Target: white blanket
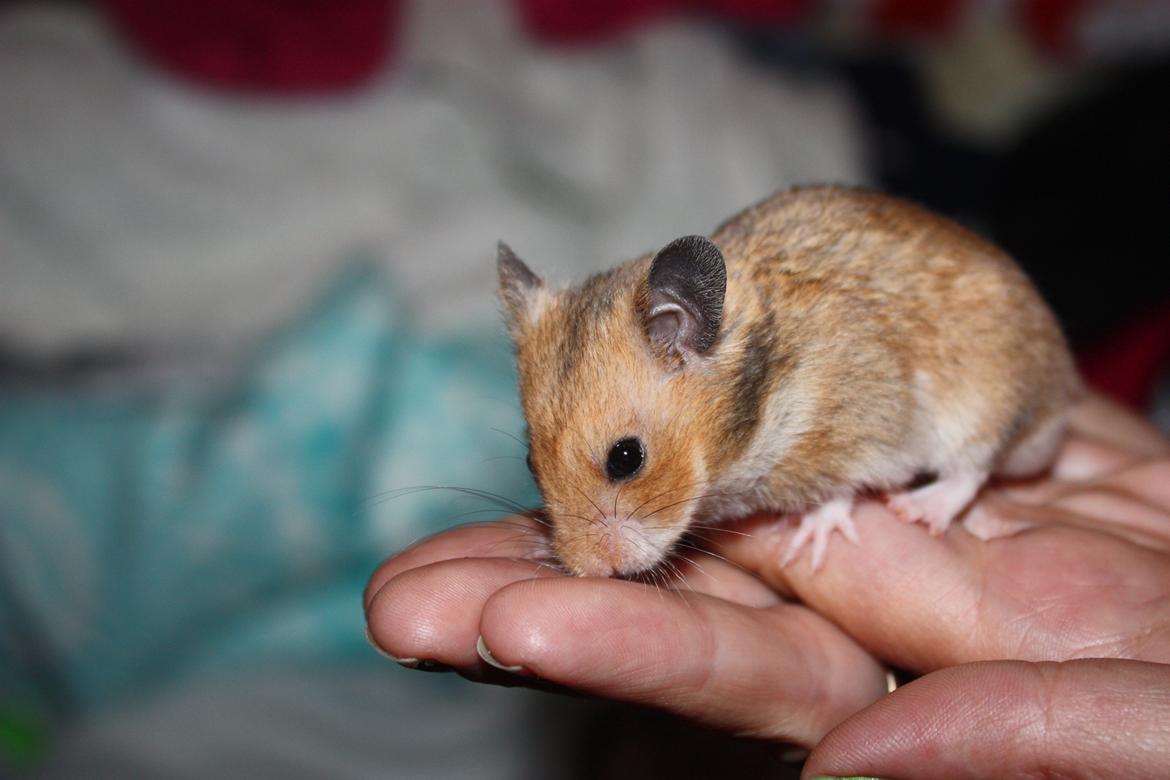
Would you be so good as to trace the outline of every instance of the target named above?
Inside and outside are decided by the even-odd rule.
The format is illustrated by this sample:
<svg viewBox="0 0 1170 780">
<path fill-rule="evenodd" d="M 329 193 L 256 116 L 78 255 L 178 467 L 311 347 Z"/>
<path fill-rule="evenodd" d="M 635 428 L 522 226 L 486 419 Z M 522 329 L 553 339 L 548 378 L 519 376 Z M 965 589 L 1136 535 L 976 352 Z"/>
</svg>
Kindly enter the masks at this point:
<svg viewBox="0 0 1170 780">
<path fill-rule="evenodd" d="M 358 94 L 313 99 L 247 99 L 202 91 L 142 65 L 98 16 L 83 6 L 11 7 L 0 18 L 0 344 L 27 356 L 54 358 L 78 349 L 131 348 L 156 354 L 235 349 L 295 315 L 321 282 L 355 253 L 372 255 L 393 268 L 420 324 L 441 330 L 485 323 L 494 314 L 494 243 L 504 238 L 536 269 L 562 281 L 657 247 L 679 234 L 704 232 L 743 205 L 794 182 L 861 180 L 859 145 L 848 105 L 834 85 L 787 80 L 741 61 L 729 39 L 713 29 L 675 22 L 597 49 L 567 50 L 542 47 L 521 32 L 508 4 L 428 0 L 407 6 L 396 62 Z"/>
</svg>

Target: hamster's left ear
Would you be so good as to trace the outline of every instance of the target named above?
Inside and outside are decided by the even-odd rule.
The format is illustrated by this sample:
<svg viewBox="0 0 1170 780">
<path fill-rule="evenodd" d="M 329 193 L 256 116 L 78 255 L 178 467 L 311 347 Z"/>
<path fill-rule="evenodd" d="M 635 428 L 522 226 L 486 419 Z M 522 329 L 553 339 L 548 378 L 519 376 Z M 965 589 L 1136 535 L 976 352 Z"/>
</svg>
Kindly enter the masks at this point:
<svg viewBox="0 0 1170 780">
<path fill-rule="evenodd" d="M 680 357 L 706 352 L 714 343 L 721 323 L 726 286 L 726 270 L 722 253 L 710 240 L 701 236 L 686 236 L 667 244 L 654 258 L 648 273 L 644 313 L 646 332 L 651 341 Z"/>
<path fill-rule="evenodd" d="M 544 288 L 544 283 L 502 240 L 498 245 L 498 256 L 497 261 L 499 285 L 498 293 L 509 331 L 515 337 L 523 327 L 536 319 L 539 313 L 538 299 Z"/>
</svg>

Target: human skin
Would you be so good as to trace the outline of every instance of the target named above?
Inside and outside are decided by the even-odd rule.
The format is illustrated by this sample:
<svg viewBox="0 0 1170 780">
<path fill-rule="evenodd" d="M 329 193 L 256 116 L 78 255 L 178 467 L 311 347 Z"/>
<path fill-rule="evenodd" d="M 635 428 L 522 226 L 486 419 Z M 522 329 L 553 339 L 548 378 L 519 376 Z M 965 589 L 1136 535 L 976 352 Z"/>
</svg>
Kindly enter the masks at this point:
<svg viewBox="0 0 1170 780">
<path fill-rule="evenodd" d="M 607 698 L 651 705 L 727 732 L 813 748 L 804 775 L 866 775 L 884 777 L 1158 777 L 1170 772 L 1170 443 L 1134 416 L 1096 397 L 1075 408 L 1069 437 L 1051 474 L 1040 480 L 984 490 L 973 510 L 986 525 L 1016 534 L 984 543 L 955 526 L 941 539 L 896 519 L 875 501 L 857 507 L 858 545 L 834 539 L 822 570 L 814 573 L 805 558 L 783 568 L 779 562 L 793 529 L 783 518 L 759 517 L 705 533 L 709 555 L 692 552 L 664 584 L 570 577 L 540 562 L 547 554 L 540 525 L 525 518 L 455 529 L 422 542 L 388 560 L 374 573 L 365 595 L 371 640 L 390 655 L 447 666 L 472 679 L 544 687 L 552 684 Z M 885 664 L 923 676 L 886 696 Z M 496 664 L 519 668 L 507 673 L 487 664 L 476 650 L 480 637 Z"/>
</svg>

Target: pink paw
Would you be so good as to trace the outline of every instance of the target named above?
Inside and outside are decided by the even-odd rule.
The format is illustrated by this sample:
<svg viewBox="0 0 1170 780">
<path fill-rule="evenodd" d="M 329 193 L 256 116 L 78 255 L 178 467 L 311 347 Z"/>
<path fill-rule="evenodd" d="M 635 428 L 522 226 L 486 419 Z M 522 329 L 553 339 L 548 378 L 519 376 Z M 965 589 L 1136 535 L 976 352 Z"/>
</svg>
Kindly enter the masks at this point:
<svg viewBox="0 0 1170 780">
<path fill-rule="evenodd" d="M 819 570 L 823 564 L 829 540 L 834 530 L 839 530 L 847 539 L 855 544 L 859 542 L 856 530 L 851 515 L 853 497 L 841 499 L 834 499 L 812 510 L 801 517 L 799 528 L 791 541 L 781 561 L 781 566 L 786 566 L 796 559 L 811 539 L 812 545 L 812 567 L 814 571 Z"/>
<path fill-rule="evenodd" d="M 907 523 L 921 522 L 929 528 L 931 534 L 937 536 L 943 534 L 955 518 L 965 510 L 986 478 L 986 474 L 961 474 L 948 477 L 916 489 L 889 495 L 886 500 L 887 509 Z"/>
</svg>

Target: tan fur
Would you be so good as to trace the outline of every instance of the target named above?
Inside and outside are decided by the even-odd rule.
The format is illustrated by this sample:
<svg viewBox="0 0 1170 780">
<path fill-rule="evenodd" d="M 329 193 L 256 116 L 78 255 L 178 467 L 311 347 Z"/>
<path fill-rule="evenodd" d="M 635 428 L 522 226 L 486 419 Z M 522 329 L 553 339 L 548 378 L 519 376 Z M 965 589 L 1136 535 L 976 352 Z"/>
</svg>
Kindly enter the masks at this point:
<svg viewBox="0 0 1170 780">
<path fill-rule="evenodd" d="M 710 236 L 727 261 L 727 290 L 720 334 L 710 351 L 681 362 L 656 353 L 646 336 L 643 315 L 649 256 L 624 264 L 571 290 L 542 295 L 533 315 L 513 322 L 522 398 L 538 480 L 554 525 L 554 548 L 571 571 L 583 574 L 631 573 L 655 565 L 697 516 L 706 521 L 763 509 L 795 511 L 865 488 L 898 488 L 922 470 L 943 473 L 965 467 L 995 470 L 1031 437 L 1028 462 L 1048 459 L 1036 449 L 1036 431 L 1057 429 L 1078 382 L 1060 329 L 1034 288 L 1009 258 L 987 242 L 950 221 L 894 198 L 842 187 L 808 187 L 782 192 L 730 219 Z M 631 434 L 644 440 L 648 456 L 643 470 L 628 482 L 610 484 L 603 469 L 611 443 Z"/>
</svg>

